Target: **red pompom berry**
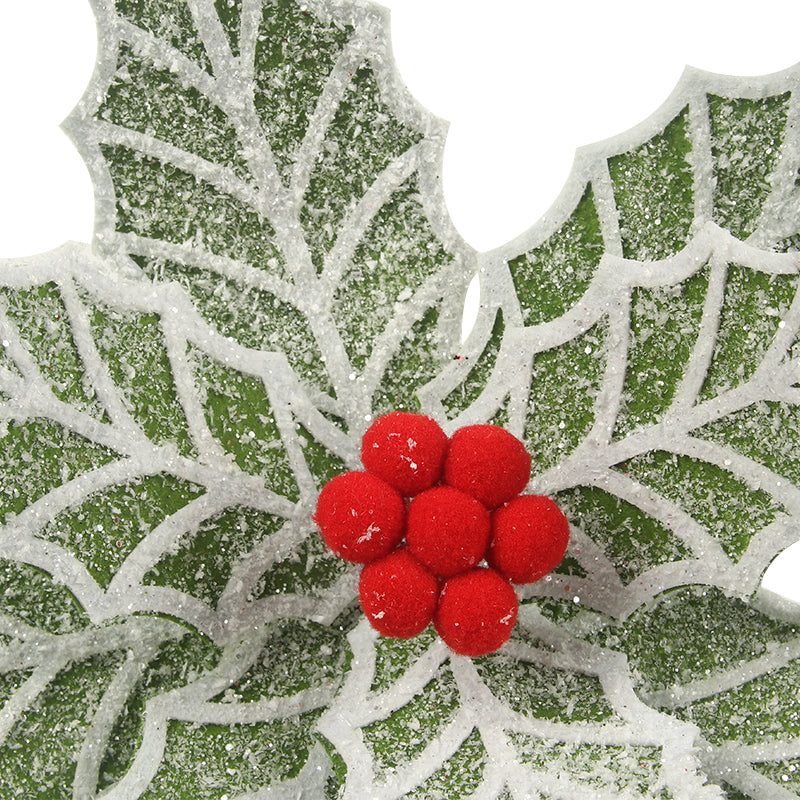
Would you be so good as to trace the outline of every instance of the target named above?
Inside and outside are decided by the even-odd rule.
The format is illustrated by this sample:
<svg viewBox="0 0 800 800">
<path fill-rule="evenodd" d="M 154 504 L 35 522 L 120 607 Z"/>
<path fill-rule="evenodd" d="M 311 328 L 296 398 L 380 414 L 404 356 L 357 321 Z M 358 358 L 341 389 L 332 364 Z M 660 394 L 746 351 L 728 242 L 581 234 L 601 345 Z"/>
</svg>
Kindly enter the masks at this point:
<svg viewBox="0 0 800 800">
<path fill-rule="evenodd" d="M 523 495 L 513 499 L 492 513 L 492 533 L 487 558 L 490 565 L 510 581 L 519 584 L 534 582 L 553 570 L 564 558 L 569 538 L 569 523 L 554 501 L 547 497 L 534 495 Z"/>
<path fill-rule="evenodd" d="M 482 504 L 460 490 L 447 486 L 438 486 L 421 493 L 410 502 L 407 515 L 406 541 L 412 554 L 439 577 L 447 577 L 466 570 L 474 566 L 484 558 L 490 535 L 490 516 Z"/>
<path fill-rule="evenodd" d="M 406 548 L 402 547 L 389 554 L 366 565 L 362 570 L 359 583 L 359 593 L 361 606 L 371 625 L 382 635 L 397 638 L 409 638 L 422 632 L 432 621 L 439 593 L 437 578 L 417 561 Z"/>
<path fill-rule="evenodd" d="M 356 563 L 367 563 L 390 552 L 402 540 L 405 518 L 405 505 L 401 496 L 396 490 L 376 476 L 363 472 L 348 472 L 335 477 L 324 486 L 319 496 L 314 518 L 328 547 L 341 558 Z"/>
<path fill-rule="evenodd" d="M 362 440 L 361 458 L 365 469 L 384 480 L 406 496 L 412 496 L 436 484 L 440 477 L 448 442 L 447 437 L 436 421 L 429 417 L 408 412 L 396 411 L 381 417 L 370 426 Z"/>
<path fill-rule="evenodd" d="M 492 425 L 474 425 L 458 429 L 451 438 L 444 466 L 444 481 L 481 501 L 487 508 L 492 509 L 505 503 L 524 489 L 530 477 L 531 459 L 524 446 L 517 438 L 501 427 Z"/>
<path fill-rule="evenodd" d="M 445 580 L 434 617 L 434 628 L 451 650 L 463 656 L 477 657 L 493 652 L 502 646 L 509 638 L 517 618 L 518 604 L 516 593 L 510 583 L 494 570 L 486 568 L 475 568 Z"/>
</svg>

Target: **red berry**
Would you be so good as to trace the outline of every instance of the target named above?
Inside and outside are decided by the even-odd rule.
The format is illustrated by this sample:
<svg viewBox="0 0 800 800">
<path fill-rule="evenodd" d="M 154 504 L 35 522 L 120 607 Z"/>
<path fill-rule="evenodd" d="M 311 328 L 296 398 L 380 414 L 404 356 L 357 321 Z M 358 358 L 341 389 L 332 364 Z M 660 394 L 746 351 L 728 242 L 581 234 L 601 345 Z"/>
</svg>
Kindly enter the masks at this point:
<svg viewBox="0 0 800 800">
<path fill-rule="evenodd" d="M 429 417 L 408 412 L 396 411 L 381 417 L 370 426 L 362 440 L 361 458 L 365 469 L 381 478 L 407 496 L 412 496 L 434 485 L 439 480 L 447 447 L 447 437 L 436 421 Z"/>
<path fill-rule="evenodd" d="M 442 588 L 434 618 L 434 625 L 441 638 L 455 652 L 461 655 L 476 657 L 493 652 L 502 646 L 509 638 L 517 618 L 518 602 L 516 594 L 511 584 L 495 571 L 487 568 L 476 568 L 447 579 Z"/>
<path fill-rule="evenodd" d="M 438 582 L 434 575 L 418 562 L 406 548 L 399 548 L 390 554 L 368 564 L 362 570 L 359 583 L 359 591 L 361 606 L 371 625 L 382 635 L 397 638 L 409 638 L 422 632 L 432 621 L 439 592 Z"/>
<path fill-rule="evenodd" d="M 359 563 L 367 563 L 390 552 L 402 539 L 405 519 L 405 504 L 397 491 L 379 478 L 364 472 L 348 472 L 335 477 L 324 486 L 319 496 L 314 518 L 328 547 L 339 556 L 348 561 Z"/>
<path fill-rule="evenodd" d="M 531 459 L 524 446 L 519 440 L 503 428 L 492 425 L 475 425 L 458 429 L 451 438 L 444 468 L 444 482 L 478 498 L 489 510 L 501 505 L 524 490 L 530 477 Z"/>
<path fill-rule="evenodd" d="M 569 539 L 569 523 L 557 505 L 548 497 L 533 495 L 524 495 L 516 498 L 494 511 L 492 518 L 492 533 L 487 558 L 490 565 L 508 579 L 518 584 L 531 583 L 538 580 L 556 567 L 564 557 Z"/>
<path fill-rule="evenodd" d="M 488 512 L 478 501 L 457 489 L 447 486 L 438 486 L 421 493 L 412 500 L 408 508 L 406 539 L 409 548 L 414 556 L 438 576 L 447 577 L 471 568 L 484 558 L 490 535 L 490 518 Z"/>
</svg>

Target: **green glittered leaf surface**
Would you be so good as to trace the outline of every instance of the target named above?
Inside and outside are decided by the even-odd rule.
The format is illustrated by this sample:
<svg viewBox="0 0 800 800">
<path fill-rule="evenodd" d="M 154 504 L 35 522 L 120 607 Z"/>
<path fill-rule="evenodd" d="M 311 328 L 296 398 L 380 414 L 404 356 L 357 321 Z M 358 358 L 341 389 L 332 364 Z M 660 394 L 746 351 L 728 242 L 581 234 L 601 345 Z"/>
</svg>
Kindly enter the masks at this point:
<svg viewBox="0 0 800 800">
<path fill-rule="evenodd" d="M 656 115 L 614 140 L 579 151 L 570 181 L 549 216 L 504 248 L 478 254 L 457 235 L 445 211 L 440 182 L 445 125 L 415 104 L 398 77 L 390 52 L 387 13 L 368 2 L 268 0 L 97 0 L 100 57 L 90 87 L 65 124 L 92 173 L 97 203 L 95 242 L 0 264 L 0 794 L 14 798 L 392 798 L 769 800 L 800 795 L 798 611 L 759 590 L 762 573 L 799 532 L 800 137 L 798 70 L 745 81 L 690 71 Z M 495 421 L 525 441 L 535 466 L 528 491 L 553 495 L 572 523 L 568 556 L 552 575 L 520 590 L 520 616 L 511 640 L 498 653 L 474 660 L 453 655 L 431 629 L 410 641 L 382 639 L 369 627 L 356 602 L 357 569 L 326 552 L 311 518 L 319 490 L 335 474 L 359 467 L 360 437 L 373 418 L 396 408 L 432 414 L 449 433 L 466 424 Z M 481 310 L 469 340 L 460 342 L 462 298 L 474 274 L 481 276 Z"/>
</svg>

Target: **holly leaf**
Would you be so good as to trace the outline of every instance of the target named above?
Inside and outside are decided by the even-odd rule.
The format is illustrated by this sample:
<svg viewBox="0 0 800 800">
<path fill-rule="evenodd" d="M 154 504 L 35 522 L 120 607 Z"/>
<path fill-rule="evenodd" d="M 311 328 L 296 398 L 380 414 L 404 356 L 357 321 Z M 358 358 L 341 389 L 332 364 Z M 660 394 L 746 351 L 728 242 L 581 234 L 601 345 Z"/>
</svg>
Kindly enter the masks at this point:
<svg viewBox="0 0 800 800">
<path fill-rule="evenodd" d="M 475 660 L 454 656 L 436 636 L 421 637 L 411 642 L 384 642 L 363 621 L 349 636 L 354 655 L 363 669 L 351 671 L 336 700 L 320 719 L 320 730 L 334 744 L 344 760 L 348 782 L 357 781 L 375 795 L 425 797 L 450 790 L 466 796 L 516 797 L 536 791 L 545 796 L 606 797 L 720 797 L 718 788 L 707 784 L 696 756 L 696 727 L 651 709 L 634 693 L 634 683 L 624 655 L 608 647 L 580 640 L 545 617 L 533 603 L 521 607 L 520 623 L 502 652 Z M 371 774 L 363 767 L 372 761 Z"/>
<path fill-rule="evenodd" d="M 649 705 L 698 726 L 702 734 L 701 758 L 710 776 L 728 788 L 755 797 L 795 797 L 797 790 L 795 771 L 798 731 L 797 713 L 785 699 L 796 691 L 798 667 L 798 629 L 794 623 L 784 622 L 722 592 L 714 586 L 691 586 L 668 591 L 635 613 L 623 625 L 607 627 L 598 635 L 626 652 L 637 680 L 637 694 Z"/>
<path fill-rule="evenodd" d="M 2 338 L 3 526 L 0 553 L 4 567 L 1 654 L 3 669 L 3 743 L 12 757 L 5 761 L 0 784 L 15 793 L 53 787 L 56 792 L 137 796 L 152 782 L 157 794 L 188 778 L 171 762 L 175 749 L 196 747 L 196 726 L 220 727 L 207 758 L 250 746 L 236 732 L 279 737 L 295 756 L 270 760 L 272 781 L 295 779 L 311 756 L 317 766 L 325 751 L 299 747 L 320 708 L 331 700 L 347 657 L 345 610 L 352 600 L 352 577 L 320 549 L 310 518 L 318 487 L 332 465 L 354 462 L 350 441 L 311 402 L 283 355 L 247 350 L 206 325 L 184 288 L 127 281 L 83 247 L 70 244 L 44 257 L 0 263 L 0 334 Z M 315 673 L 295 669 L 322 650 L 329 656 Z M 265 776 L 254 765 L 241 779 L 248 787 Z M 150 771 L 144 781 L 139 764 L 142 758 Z M 299 728 L 295 716 L 301 706 L 306 711 Z M 252 687 L 236 695 L 233 685 Z"/>
<path fill-rule="evenodd" d="M 617 705 L 598 672 L 601 698 L 645 735 L 620 743 L 607 729 L 594 740 L 584 718 L 566 720 L 574 727 L 529 735 L 523 699 L 536 695 L 536 679 L 525 672 L 524 663 L 546 660 L 512 641 L 513 668 L 503 672 L 501 656 L 493 657 L 461 694 L 460 711 L 482 696 L 473 717 L 483 728 L 462 719 L 444 758 L 456 758 L 460 748 L 507 746 L 498 762 L 522 761 L 524 777 L 503 781 L 477 754 L 461 792 L 495 795 L 536 790 L 559 796 L 688 796 L 776 796 L 775 774 L 792 766 L 795 720 L 780 710 L 793 695 L 794 650 L 749 666 L 770 690 L 768 706 L 752 712 L 755 729 L 772 731 L 775 743 L 760 751 L 726 720 L 748 715 L 762 683 L 741 678 L 747 700 L 722 700 L 710 689 L 701 713 L 642 689 L 636 663 L 616 630 L 669 591 L 699 584 L 720 600 L 714 610 L 721 626 L 757 594 L 762 574 L 774 557 L 798 538 L 795 502 L 798 302 L 798 158 L 788 170 L 776 153 L 796 153 L 792 96 L 774 79 L 753 87 L 758 98 L 736 96 L 729 81 L 690 72 L 671 102 L 638 133 L 648 135 L 621 153 L 615 143 L 583 153 L 553 230 L 533 229 L 522 253 L 510 246 L 479 257 L 483 270 L 481 316 L 463 354 L 420 392 L 426 408 L 455 425 L 489 420 L 503 423 L 526 441 L 536 467 L 530 490 L 554 495 L 573 524 L 569 556 L 553 576 L 524 590 L 537 647 L 553 648 L 553 634 L 542 636 L 542 618 L 595 647 L 598 628 L 604 631 L 602 651 L 587 651 L 576 641 L 556 638 L 559 648 L 577 660 L 548 679 L 546 698 L 532 714 L 541 718 L 554 714 L 561 683 L 580 681 L 603 659 L 630 695 Z M 405 752 L 403 785 L 377 771 L 365 791 L 401 794 L 415 781 L 433 780 L 429 765 L 448 735 L 430 731 L 421 754 L 405 745 L 411 735 L 401 720 L 427 696 L 431 671 L 418 678 L 413 697 L 342 695 L 348 709 L 361 709 L 350 724 L 365 731 L 358 742 L 340 734 L 337 745 L 354 772 L 370 755 L 366 732 L 379 723 L 392 732 L 395 750 Z M 660 654 L 664 638 L 679 650 L 681 636 L 650 628 L 641 652 Z M 708 623 L 696 646 L 718 654 L 733 649 Z M 699 727 L 680 730 L 687 750 L 660 739 L 658 733 L 678 720 Z M 695 759 L 712 727 L 725 729 L 725 743 L 708 746 L 709 758 Z M 484 721 L 498 702 L 511 706 L 499 732 Z M 575 685 L 569 693 L 579 713 L 597 707 Z M 649 716 L 648 705 L 672 717 L 668 723 Z M 746 167 L 734 181 L 731 163 Z M 768 614 L 749 623 L 771 625 Z M 485 766 L 478 781 L 475 761 Z"/>
<path fill-rule="evenodd" d="M 223 334 L 252 349 L 284 353 L 299 380 L 315 389 L 319 406 L 343 415 L 347 426 L 361 431 L 374 409 L 415 405 L 414 389 L 437 372 L 457 340 L 457 303 L 443 312 L 442 303 L 465 281 L 470 256 L 443 213 L 436 175 L 443 145 L 444 126 L 417 107 L 386 63 L 390 59 L 385 13 L 369 6 L 302 5 L 286 0 L 274 3 L 189 5 L 122 2 L 99 7 L 99 25 L 114 32 L 102 50 L 96 82 L 66 126 L 85 154 L 103 205 L 96 234 L 99 252 L 121 257 L 132 270 L 155 282 L 177 282 L 189 291 L 199 312 Z M 412 382 L 388 387 L 409 357 L 418 361 Z M 167 27 L 161 21 L 167 13 L 181 23 Z"/>
<path fill-rule="evenodd" d="M 737 97 L 724 79 L 690 73 L 673 99 L 648 125 L 647 139 L 626 152 L 599 147 L 582 154 L 589 182 L 573 181 L 574 208 L 562 211 L 564 222 L 547 236 L 531 234 L 524 253 L 500 249 L 484 305 L 501 309 L 508 323 L 499 348 L 486 326 L 475 347 L 496 363 L 483 390 L 459 418 L 501 418 L 526 441 L 539 470 L 529 488 L 554 495 L 573 525 L 569 556 L 556 572 L 524 593 L 544 616 L 576 636 L 621 651 L 629 661 L 623 672 L 642 702 L 700 728 L 701 771 L 733 797 L 789 797 L 797 721 L 783 710 L 794 692 L 795 651 L 790 643 L 795 629 L 764 614 L 745 615 L 743 602 L 753 602 L 775 614 L 774 603 L 757 590 L 764 570 L 778 553 L 797 540 L 796 475 L 798 268 L 795 234 L 798 226 L 797 158 L 786 169 L 778 154 L 795 152 L 794 98 L 780 83 L 763 80 L 749 98 Z M 571 772 L 609 788 L 618 779 L 589 769 L 608 758 L 591 749 L 579 755 L 567 740 L 551 749 L 538 744 L 535 758 L 572 758 Z M 645 662 L 651 673 L 682 657 L 706 667 L 696 681 L 679 673 L 672 684 L 652 686 L 639 672 Z M 646 614 L 674 605 L 675 610 L 654 626 Z M 678 602 L 690 590 L 715 602 Z M 659 786 L 638 784 L 642 796 L 659 796 Z M 796 608 L 781 612 L 796 621 Z"/>
</svg>

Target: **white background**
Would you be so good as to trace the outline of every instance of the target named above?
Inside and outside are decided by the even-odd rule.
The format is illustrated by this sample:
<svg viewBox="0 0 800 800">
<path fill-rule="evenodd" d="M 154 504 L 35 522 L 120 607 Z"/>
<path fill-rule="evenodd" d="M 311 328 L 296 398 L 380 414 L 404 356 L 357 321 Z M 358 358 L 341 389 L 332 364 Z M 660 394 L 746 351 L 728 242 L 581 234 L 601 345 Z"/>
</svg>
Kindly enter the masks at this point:
<svg viewBox="0 0 800 800">
<path fill-rule="evenodd" d="M 392 40 L 399 69 L 413 95 L 431 111 L 450 122 L 443 177 L 446 200 L 454 223 L 467 241 L 479 250 L 491 250 L 523 232 L 545 213 L 565 184 L 576 148 L 620 133 L 650 115 L 671 93 L 685 65 L 726 74 L 757 75 L 785 69 L 800 61 L 800 9 L 788 0 L 717 2 L 678 0 L 654 4 L 633 0 L 545 3 L 528 0 L 386 0 L 392 11 Z M 58 125 L 82 95 L 91 74 L 96 48 L 94 25 L 88 0 L 0 0 L 0 258 L 48 251 L 69 239 L 88 242 L 92 236 L 93 210 L 91 183 L 82 161 Z M 800 546 L 794 556 L 776 559 L 763 583 L 769 588 L 800 601 Z"/>
</svg>

